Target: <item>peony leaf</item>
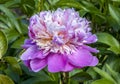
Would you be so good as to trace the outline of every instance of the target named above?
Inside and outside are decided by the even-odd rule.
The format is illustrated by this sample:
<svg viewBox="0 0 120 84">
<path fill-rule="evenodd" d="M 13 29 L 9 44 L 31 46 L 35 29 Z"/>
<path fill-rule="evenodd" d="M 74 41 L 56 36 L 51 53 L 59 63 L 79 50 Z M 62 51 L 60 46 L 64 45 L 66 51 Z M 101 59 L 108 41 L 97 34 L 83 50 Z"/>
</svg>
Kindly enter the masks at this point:
<svg viewBox="0 0 120 84">
<path fill-rule="evenodd" d="M 23 45 L 25 38 L 26 37 L 21 37 L 15 41 L 11 47 L 14 48 L 21 48 L 22 44 Z"/>
<path fill-rule="evenodd" d="M 109 5 L 109 9 L 110 15 L 117 21 L 118 25 L 120 21 L 120 10 L 110 4 Z"/>
<path fill-rule="evenodd" d="M 104 43 L 110 46 L 109 50 L 110 50 L 117 54 L 120 54 L 120 45 L 118 41 L 111 35 L 107 33 L 97 33 L 98 38 L 98 42 Z"/>
<path fill-rule="evenodd" d="M 7 43 L 7 39 L 5 35 L 1 30 L 0 32 L 0 58 L 5 54 L 8 46 Z"/>
<path fill-rule="evenodd" d="M 49 81 L 44 78 L 42 76 L 41 77 L 39 76 L 37 77 L 32 77 L 24 81 L 23 80 L 21 84 L 57 84 L 57 82 L 55 81 Z M 41 78 L 42 77 L 42 79 L 45 79 L 46 81 L 41 80 Z"/>
<path fill-rule="evenodd" d="M 8 9 L 3 5 L 0 5 L 0 10 L 6 14 L 8 16 L 6 17 L 10 17 L 9 18 L 12 23 L 16 28 L 19 33 L 21 34 L 22 33 L 20 27 L 20 26 L 17 20 L 16 19 L 15 15 Z"/>
<path fill-rule="evenodd" d="M 8 56 L 4 58 L 7 63 L 10 64 L 11 68 L 12 66 L 13 72 L 14 70 L 17 74 L 21 75 L 22 73 L 21 67 L 19 65 L 17 61 L 14 57 L 13 57 Z"/>
<path fill-rule="evenodd" d="M 77 81 L 82 82 L 92 79 L 92 78 L 88 73 L 84 72 L 79 72 L 81 73 L 78 73 L 74 75 L 71 77 L 72 79 Z"/>
<path fill-rule="evenodd" d="M 103 78 L 92 82 L 92 84 L 114 84 L 114 83 L 106 79 Z"/>
<path fill-rule="evenodd" d="M 82 9 L 86 11 L 86 12 L 90 12 L 88 13 L 94 14 L 104 19 L 105 21 L 106 18 L 104 16 L 99 10 L 96 6 L 93 6 L 95 5 L 87 1 L 83 0 L 81 0 L 82 6 L 83 4 Z"/>
<path fill-rule="evenodd" d="M 120 84 L 119 75 L 120 77 L 119 73 L 114 70 L 107 64 L 106 63 L 106 67 L 108 71 L 114 79 L 116 79 L 118 84 Z"/>
<path fill-rule="evenodd" d="M 116 2 L 120 2 L 120 0 L 110 0 Z"/>
<path fill-rule="evenodd" d="M 18 31 L 13 28 L 8 28 L 2 31 L 4 31 L 5 32 L 8 42 L 12 42 L 13 41 L 19 37 L 19 33 L 17 32 Z"/>
<path fill-rule="evenodd" d="M 14 83 L 8 76 L 0 74 L 0 84 L 14 84 Z"/>
<path fill-rule="evenodd" d="M 96 67 L 92 68 L 100 75 L 104 78 L 114 83 L 115 83 L 115 81 L 109 74 L 102 70 Z"/>
<path fill-rule="evenodd" d="M 67 6 L 76 8 L 81 9 L 83 7 L 79 2 L 73 1 L 61 0 L 57 2 L 57 6 Z"/>
</svg>

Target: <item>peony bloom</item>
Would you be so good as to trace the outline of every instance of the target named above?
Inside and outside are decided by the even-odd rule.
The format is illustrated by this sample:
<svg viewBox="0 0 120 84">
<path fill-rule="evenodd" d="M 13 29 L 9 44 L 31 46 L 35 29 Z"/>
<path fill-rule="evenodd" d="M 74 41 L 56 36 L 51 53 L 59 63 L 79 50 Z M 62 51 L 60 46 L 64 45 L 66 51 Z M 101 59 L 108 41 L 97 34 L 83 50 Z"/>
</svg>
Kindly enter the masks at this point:
<svg viewBox="0 0 120 84">
<path fill-rule="evenodd" d="M 61 72 L 59 71 L 65 72 L 70 71 L 76 68 L 82 68 L 88 66 L 94 66 L 98 64 L 98 59 L 90 53 L 96 53 L 99 51 L 87 45 L 97 41 L 97 39 L 96 35 L 91 33 L 91 29 L 88 21 L 84 18 L 82 18 L 80 17 L 78 12 L 74 12 L 76 11 L 73 9 L 65 9 L 63 10 L 59 8 L 55 11 L 43 11 L 38 14 L 33 15 L 30 19 L 30 23 L 28 28 L 29 30 L 29 39 L 25 40 L 23 47 L 23 48 L 27 50 L 22 54 L 21 58 L 26 66 L 30 69 L 35 72 L 37 72 L 46 67 L 47 65 L 49 73 L 50 72 Z"/>
</svg>

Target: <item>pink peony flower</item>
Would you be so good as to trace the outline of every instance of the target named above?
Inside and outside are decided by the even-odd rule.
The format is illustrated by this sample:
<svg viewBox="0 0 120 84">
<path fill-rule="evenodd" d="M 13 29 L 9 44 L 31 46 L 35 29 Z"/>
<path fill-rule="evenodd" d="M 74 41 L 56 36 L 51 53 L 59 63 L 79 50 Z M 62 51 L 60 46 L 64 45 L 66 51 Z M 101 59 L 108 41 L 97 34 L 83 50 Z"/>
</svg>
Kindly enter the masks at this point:
<svg viewBox="0 0 120 84">
<path fill-rule="evenodd" d="M 88 21 L 84 18 L 82 18 L 80 17 L 78 12 L 74 12 L 76 11 L 73 9 L 65 9 L 63 10 L 59 8 L 55 11 L 43 11 L 38 14 L 33 15 L 30 19 L 30 23 L 28 28 L 29 30 L 29 39 L 25 40 L 23 47 L 23 48 L 27 50 L 22 54 L 21 58 L 26 66 L 30 69 L 35 72 L 37 72 L 46 67 L 47 65 L 49 73 L 50 72 L 61 72 L 59 71 L 65 72 L 70 71 L 76 68 L 82 68 L 88 66 L 94 66 L 98 64 L 98 59 L 90 53 L 96 53 L 99 51 L 87 45 L 93 43 L 97 41 L 97 39 L 96 35 L 91 33 L 91 29 Z"/>
</svg>

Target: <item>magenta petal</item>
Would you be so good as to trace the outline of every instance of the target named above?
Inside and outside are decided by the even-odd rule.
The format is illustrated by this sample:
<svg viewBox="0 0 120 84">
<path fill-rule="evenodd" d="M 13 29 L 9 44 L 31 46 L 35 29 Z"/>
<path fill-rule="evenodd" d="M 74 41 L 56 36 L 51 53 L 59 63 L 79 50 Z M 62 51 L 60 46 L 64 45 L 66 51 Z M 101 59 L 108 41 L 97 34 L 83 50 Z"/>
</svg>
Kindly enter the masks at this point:
<svg viewBox="0 0 120 84">
<path fill-rule="evenodd" d="M 90 65 L 88 66 L 96 66 L 97 65 L 99 61 L 98 61 L 97 57 L 94 56 Z"/>
<path fill-rule="evenodd" d="M 33 59 L 32 61 L 31 59 L 30 66 L 32 71 L 37 72 L 44 68 L 47 64 L 47 63 L 46 59 Z"/>
<path fill-rule="evenodd" d="M 36 53 L 30 58 L 33 59 L 38 58 L 42 59 L 46 57 L 46 56 L 43 55 L 43 51 L 41 50 L 40 50 L 36 51 Z"/>
<path fill-rule="evenodd" d="M 65 68 L 66 62 L 66 57 L 60 54 L 51 54 L 48 58 L 48 71 L 51 72 L 57 72 L 61 71 Z"/>
<path fill-rule="evenodd" d="M 89 66 L 91 64 L 93 57 L 91 53 L 87 50 L 83 49 L 80 49 L 78 50 L 71 55 L 69 56 L 68 57 L 70 61 L 70 63 L 78 67 L 82 67 Z"/>
<path fill-rule="evenodd" d="M 66 72 L 71 71 L 74 69 L 74 66 L 68 63 L 67 63 L 65 67 L 62 71 Z"/>
<path fill-rule="evenodd" d="M 32 29 L 31 30 L 29 26 L 29 37 L 33 39 L 34 37 L 35 39 L 35 35 Z"/>
<path fill-rule="evenodd" d="M 23 60 L 26 60 L 31 59 L 32 56 L 36 53 L 37 49 L 37 47 L 35 46 L 33 46 L 29 48 L 21 55 L 23 56 L 19 57 Z"/>
<path fill-rule="evenodd" d="M 30 60 L 24 60 L 23 62 L 26 66 L 30 68 Z"/>
<path fill-rule="evenodd" d="M 97 36 L 94 34 L 90 36 L 86 39 L 85 38 L 86 42 L 86 43 L 91 44 L 89 43 L 93 43 L 97 41 Z"/>
<path fill-rule="evenodd" d="M 24 42 L 24 45 L 21 46 L 25 49 L 26 49 L 36 44 L 32 41 L 34 40 L 28 39 L 27 38 Z"/>
<path fill-rule="evenodd" d="M 89 51 L 94 53 L 98 53 L 100 51 L 95 48 L 89 47 L 91 46 L 82 45 L 82 49 L 83 48 Z"/>
</svg>

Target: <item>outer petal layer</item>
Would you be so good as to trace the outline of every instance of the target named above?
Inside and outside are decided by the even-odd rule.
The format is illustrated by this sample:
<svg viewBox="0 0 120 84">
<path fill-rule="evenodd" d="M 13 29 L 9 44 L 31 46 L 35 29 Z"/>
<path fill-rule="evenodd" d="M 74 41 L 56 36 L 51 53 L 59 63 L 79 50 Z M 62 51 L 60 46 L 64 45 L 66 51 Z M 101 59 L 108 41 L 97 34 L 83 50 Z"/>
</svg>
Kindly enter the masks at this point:
<svg viewBox="0 0 120 84">
<path fill-rule="evenodd" d="M 35 52 L 36 54 L 37 48 L 36 46 L 31 46 L 33 47 L 30 47 L 22 54 L 21 59 L 24 60 L 28 60 L 32 58 L 33 55 L 34 57 Z"/>
<path fill-rule="evenodd" d="M 71 71 L 76 67 L 70 64 L 68 62 L 62 71 L 66 72 Z"/>
<path fill-rule="evenodd" d="M 95 65 L 99 62 L 97 60 L 93 60 L 94 57 L 92 55 L 89 51 L 81 48 L 81 49 L 78 50 L 71 55 L 68 56 L 69 59 L 71 64 L 72 64 L 78 67 L 82 67 L 89 66 L 92 62 L 92 65 Z"/>
<path fill-rule="evenodd" d="M 53 72 L 58 72 L 63 70 L 64 69 L 67 62 L 66 59 L 67 61 L 66 57 L 60 54 L 51 54 L 50 56 L 49 54 L 48 61 L 48 71 Z"/>
<path fill-rule="evenodd" d="M 98 53 L 100 51 L 95 48 L 93 48 L 89 46 L 84 45 L 81 47 L 89 51 L 94 53 Z"/>
<path fill-rule="evenodd" d="M 47 63 L 46 59 L 33 59 L 35 60 L 31 60 L 30 63 L 31 70 L 34 70 L 32 71 L 37 72 L 44 68 L 47 64 Z"/>
<path fill-rule="evenodd" d="M 24 43 L 25 44 L 21 46 L 25 49 L 26 49 L 36 44 L 30 39 L 26 39 Z"/>
<path fill-rule="evenodd" d="M 97 58 L 94 56 L 90 65 L 88 66 L 96 66 L 98 63 L 99 62 Z"/>
</svg>

